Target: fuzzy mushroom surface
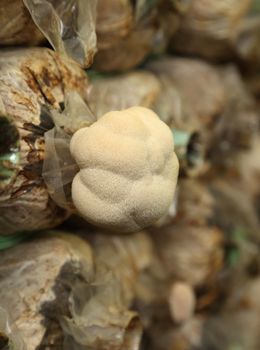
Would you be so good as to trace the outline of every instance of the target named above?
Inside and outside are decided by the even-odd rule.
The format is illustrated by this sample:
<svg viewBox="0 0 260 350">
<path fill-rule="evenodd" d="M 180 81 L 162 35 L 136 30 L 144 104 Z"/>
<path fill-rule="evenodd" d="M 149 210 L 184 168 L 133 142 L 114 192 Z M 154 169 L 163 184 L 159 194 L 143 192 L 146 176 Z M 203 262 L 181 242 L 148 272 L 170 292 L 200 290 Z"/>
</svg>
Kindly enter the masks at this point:
<svg viewBox="0 0 260 350">
<path fill-rule="evenodd" d="M 74 178 L 72 184 L 72 199 L 77 210 L 87 221 L 107 229 L 124 232 L 132 232 L 140 230 L 156 221 L 166 213 L 173 199 L 178 175 L 179 164 L 174 149 L 174 143 L 172 133 L 168 126 L 152 111 L 146 108 L 137 106 L 121 111 L 112 111 L 104 115 L 89 127 L 80 129 L 73 135 L 70 145 L 70 151 L 80 169 Z"/>
</svg>

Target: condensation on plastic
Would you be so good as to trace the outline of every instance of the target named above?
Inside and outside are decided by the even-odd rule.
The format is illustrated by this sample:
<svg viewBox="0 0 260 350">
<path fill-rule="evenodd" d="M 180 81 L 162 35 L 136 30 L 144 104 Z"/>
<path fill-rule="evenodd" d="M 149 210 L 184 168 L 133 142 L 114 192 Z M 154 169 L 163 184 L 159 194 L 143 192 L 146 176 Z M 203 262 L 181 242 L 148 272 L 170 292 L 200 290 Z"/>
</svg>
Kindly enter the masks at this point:
<svg viewBox="0 0 260 350">
<path fill-rule="evenodd" d="M 92 64 L 93 58 L 96 51 L 96 34 L 95 30 L 96 12 L 96 0 L 23 0 L 25 5 L 28 9 L 35 23 L 48 40 L 55 50 L 65 54 L 77 61 L 83 66 L 86 67 Z"/>
<path fill-rule="evenodd" d="M 43 164 L 43 169 L 42 176 L 46 184 L 50 196 L 59 206 L 73 212 L 74 208 L 71 198 L 71 183 L 78 170 L 78 168 L 70 153 L 70 149 L 69 147 L 71 138 L 74 132 L 83 127 L 89 126 L 97 120 L 80 96 L 75 92 L 70 92 L 65 97 L 65 107 L 63 112 L 51 111 L 55 127 L 45 133 L 45 156 Z"/>
<path fill-rule="evenodd" d="M 2 349 L 11 350 L 26 350 L 25 344 L 24 343 L 16 329 L 12 326 L 7 310 L 1 304 L 0 309 L 0 343 L 4 346 L 0 348 Z M 5 306 L 8 307 L 8 305 Z"/>
</svg>

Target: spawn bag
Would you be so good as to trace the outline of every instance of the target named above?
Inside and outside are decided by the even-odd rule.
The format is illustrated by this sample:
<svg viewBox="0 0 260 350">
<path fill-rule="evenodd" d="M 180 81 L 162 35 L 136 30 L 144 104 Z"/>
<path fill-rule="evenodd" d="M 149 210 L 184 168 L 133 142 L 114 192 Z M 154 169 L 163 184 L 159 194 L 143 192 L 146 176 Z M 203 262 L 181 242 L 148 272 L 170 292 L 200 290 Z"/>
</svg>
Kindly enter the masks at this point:
<svg viewBox="0 0 260 350">
<path fill-rule="evenodd" d="M 45 149 L 44 134 L 54 126 L 50 110 L 62 111 L 65 103 L 65 97 L 69 92 L 76 91 L 85 100 L 87 96 L 88 80 L 86 74 L 76 63 L 71 60 L 62 59 L 58 54 L 50 50 L 42 48 L 1 51 L 0 58 L 0 124 L 1 128 L 0 149 L 0 234 L 7 235 L 18 231 L 51 228 L 65 220 L 69 213 L 56 205 L 49 195 L 48 191 L 42 177 L 42 168 L 45 155 Z"/>
<path fill-rule="evenodd" d="M 82 232 L 82 237 L 86 237 L 91 245 L 94 254 L 96 266 L 95 273 L 95 280 L 87 289 L 82 286 L 73 287 L 74 295 L 74 300 L 71 304 L 71 313 L 72 317 L 67 317 L 63 319 L 62 326 L 64 331 L 67 335 L 66 344 L 66 349 L 88 350 L 105 350 L 109 349 L 118 350 L 135 350 L 139 349 L 142 331 L 142 326 L 137 313 L 129 309 L 132 305 L 137 292 L 139 276 L 149 267 L 152 261 L 152 248 L 149 236 L 144 232 L 139 232 L 129 236 L 113 236 L 97 231 L 85 236 L 85 232 Z M 76 348 L 72 347 L 70 340 L 77 342 Z"/>
<path fill-rule="evenodd" d="M 110 111 L 127 109 L 133 106 L 141 106 L 149 108 L 152 108 L 161 91 L 161 87 L 157 78 L 150 72 L 142 70 L 135 70 L 130 72 L 113 76 L 113 75 L 104 76 L 97 74 L 95 77 L 95 73 L 90 76 L 91 85 L 88 97 L 88 104 L 98 118 Z"/>
<path fill-rule="evenodd" d="M 138 315 L 135 311 L 129 310 L 135 297 L 137 282 L 140 273 L 146 269 L 150 262 L 150 254 L 149 237 L 143 233 L 138 233 L 129 237 L 117 237 L 104 235 L 97 232 L 86 239 L 83 232 L 81 239 L 78 235 L 55 231 L 51 232 L 43 232 L 35 238 L 1 253 L 0 260 L 1 271 L 0 278 L 0 300 L 3 305 L 8 305 L 12 310 L 12 320 L 20 335 L 27 345 L 27 350 L 46 349 L 50 347 L 56 350 L 64 349 L 119 350 L 136 350 L 139 346 L 142 330 Z M 14 350 L 23 350 L 19 348 Z"/>
<path fill-rule="evenodd" d="M 69 235 L 59 232 L 51 233 L 45 232 L 36 239 L 31 240 L 7 250 L 1 252 L 0 263 L 1 268 L 0 281 L 0 295 L 1 305 L 8 305 L 8 309 L 12 310 L 11 315 L 14 327 L 18 330 L 21 338 L 26 344 L 27 348 L 26 350 L 45 349 L 50 346 L 54 349 L 62 349 L 63 335 L 58 318 L 68 313 L 68 300 L 70 292 L 67 286 L 71 280 L 76 285 L 79 280 L 91 280 L 93 273 L 93 260 L 91 248 L 88 244 L 79 238 L 73 235 Z"/>
<path fill-rule="evenodd" d="M 195 56 L 204 58 L 209 60 L 216 61 L 232 58 L 233 42 L 236 37 L 242 18 L 246 15 L 249 10 L 251 0 L 217 0 L 193 0 L 187 12 L 181 20 L 179 29 L 172 37 L 170 45 L 172 51 L 182 55 Z"/>
</svg>

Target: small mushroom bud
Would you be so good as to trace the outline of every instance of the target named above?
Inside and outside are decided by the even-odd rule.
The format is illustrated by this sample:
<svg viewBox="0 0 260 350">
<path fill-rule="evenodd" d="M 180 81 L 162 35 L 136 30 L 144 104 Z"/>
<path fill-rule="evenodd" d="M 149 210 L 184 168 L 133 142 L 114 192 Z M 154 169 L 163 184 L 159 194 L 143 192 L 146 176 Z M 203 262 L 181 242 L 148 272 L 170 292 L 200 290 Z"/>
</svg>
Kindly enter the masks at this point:
<svg viewBox="0 0 260 350">
<path fill-rule="evenodd" d="M 191 286 L 184 282 L 175 282 L 171 288 L 169 298 L 169 303 L 171 315 L 174 321 L 178 323 L 182 323 L 188 321 L 193 315 L 195 307 L 196 302 L 196 298 L 193 290 Z"/>
<path fill-rule="evenodd" d="M 70 145 L 70 151 L 80 169 L 79 173 L 74 177 L 72 185 L 72 199 L 79 213 L 88 221 L 98 226 L 118 231 L 131 232 L 140 230 L 156 221 L 166 213 L 173 199 L 178 173 L 178 161 L 174 151 L 174 145 L 171 130 L 158 117 L 155 113 L 145 107 L 134 107 L 121 111 L 114 111 L 107 113 L 89 127 L 80 129 L 73 135 Z"/>
</svg>

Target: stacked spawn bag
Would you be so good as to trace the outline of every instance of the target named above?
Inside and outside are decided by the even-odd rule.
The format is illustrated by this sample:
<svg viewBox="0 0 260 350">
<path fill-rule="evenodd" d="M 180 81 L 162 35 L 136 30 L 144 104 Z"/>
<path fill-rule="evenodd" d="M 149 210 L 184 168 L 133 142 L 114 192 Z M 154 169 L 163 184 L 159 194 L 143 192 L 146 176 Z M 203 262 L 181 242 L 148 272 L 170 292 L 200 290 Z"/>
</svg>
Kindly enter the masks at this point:
<svg viewBox="0 0 260 350">
<path fill-rule="evenodd" d="M 1 46 L 20 45 L 33 45 L 48 42 L 56 49 L 57 53 L 45 48 L 33 48 L 21 49 L 2 48 L 1 53 L 1 128 L 3 132 L 1 140 L 1 181 L 0 185 L 1 227 L 1 235 L 7 235 L 17 231 L 41 229 L 53 227 L 65 220 L 71 210 L 70 206 L 60 207 L 50 196 L 43 178 L 43 164 L 46 157 L 48 147 L 45 143 L 45 134 L 55 126 L 53 111 L 62 112 L 67 104 L 67 96 L 71 94 L 80 96 L 80 101 L 87 101 L 88 78 L 77 62 L 86 67 L 93 61 L 93 56 L 96 50 L 95 18 L 96 6 L 95 1 L 85 3 L 81 1 L 57 2 L 42 1 L 38 2 L 30 1 L 26 2 L 16 1 L 11 4 L 5 1 L 0 2 L 0 12 L 2 27 L 0 37 Z M 72 121 L 73 126 L 69 128 L 71 133 L 89 122 Z M 66 162 L 70 160 L 69 154 L 64 154 L 62 161 Z M 70 173 L 75 173 L 75 164 L 70 167 Z M 79 107 L 75 107 L 78 113 L 82 108 L 79 102 Z M 67 178 L 63 180 L 64 184 L 68 182 Z M 33 20 L 28 9 L 33 13 Z"/>
<path fill-rule="evenodd" d="M 242 34 L 243 22 L 250 18 L 241 18 L 239 35 L 231 40 L 232 46 L 228 52 L 222 42 L 209 28 L 210 20 L 200 27 L 196 17 L 199 13 L 194 11 L 192 17 L 184 16 L 183 28 L 172 39 L 172 48 L 183 54 L 191 53 L 197 57 L 169 57 L 148 63 L 147 68 L 155 73 L 165 88 L 165 92 L 155 104 L 156 110 L 170 126 L 173 119 L 175 125 L 189 133 L 197 129 L 204 138 L 206 168 L 202 167 L 199 173 L 183 172 L 181 166 L 181 174 L 194 177 L 190 179 L 180 178 L 176 199 L 171 212 L 151 231 L 158 257 L 157 267 L 152 270 L 149 277 L 144 276 L 148 287 L 145 292 L 150 296 L 150 304 L 138 301 L 139 310 L 146 328 L 146 349 L 212 349 L 216 350 L 233 348 L 248 349 L 259 349 L 259 303 L 256 296 L 259 291 L 259 213 L 257 203 L 259 187 L 259 162 L 256 158 L 259 140 L 259 111 L 256 100 L 247 85 L 250 69 L 250 56 L 242 60 L 238 53 L 245 49 L 238 44 Z M 223 65 L 212 65 L 199 57 L 206 57 L 216 61 L 233 57 L 231 50 L 240 59 Z M 221 2 L 200 8 L 212 16 L 207 17 L 216 20 L 219 15 L 216 11 L 216 6 L 222 6 Z M 258 32 L 251 27 L 251 38 L 258 37 Z M 247 53 L 258 53 L 251 45 L 245 47 L 251 49 Z M 198 24 L 198 31 L 189 29 Z M 193 9 L 202 4 L 195 1 Z M 254 48 L 259 48 L 253 39 L 250 44 L 254 43 Z M 218 44 L 206 37 L 218 40 Z M 219 19 L 224 21 L 223 12 Z M 243 327 L 247 322 L 251 327 Z M 192 45 L 186 46 L 190 39 Z"/>
<path fill-rule="evenodd" d="M 212 346 L 220 349 L 224 346 L 233 346 L 241 341 L 246 344 L 246 334 L 241 333 L 241 337 L 218 329 L 219 314 L 215 314 L 216 322 L 211 321 L 211 308 L 223 308 L 223 315 L 229 312 L 228 306 L 234 292 L 233 284 L 227 285 L 225 276 L 236 276 L 237 271 L 230 269 L 235 255 L 241 255 L 244 259 L 244 252 L 257 236 L 258 224 L 249 190 L 241 179 L 239 160 L 242 155 L 247 159 L 247 152 L 251 152 L 254 141 L 257 136 L 258 116 L 254 99 L 242 82 L 240 74 L 235 66 L 215 67 L 200 59 L 174 58 L 166 58 L 149 63 L 146 67 L 155 78 L 160 89 L 159 94 L 151 106 L 172 128 L 177 126 L 178 130 L 173 130 L 180 140 L 180 147 L 177 151 L 181 164 L 181 174 L 191 176 L 200 176 L 199 181 L 191 180 L 190 184 L 185 185 L 185 180 L 180 180 L 179 195 L 165 219 L 158 223 L 158 227 L 168 223 L 168 230 L 155 229 L 154 237 L 155 249 L 159 256 L 149 273 L 142 276 L 141 296 L 136 303 L 147 332 L 143 347 L 159 349 L 177 349 Z M 108 85 L 116 93 L 117 85 L 125 76 L 107 77 L 98 76 L 95 82 L 94 94 L 106 91 Z M 242 266 L 251 265 L 255 258 L 255 254 L 249 254 L 248 258 L 241 261 Z M 218 173 L 224 170 L 231 175 L 219 180 Z M 223 333 L 223 343 L 217 343 L 217 332 Z M 240 241 L 239 232 L 246 230 L 248 236 Z M 236 309 L 239 313 L 239 304 L 235 304 L 232 317 L 236 318 Z M 253 303 L 249 310 L 249 315 L 255 316 Z M 234 190 L 231 185 L 232 181 L 242 190 Z M 183 197 L 187 199 L 187 210 L 183 208 Z M 249 278 L 238 274 L 239 287 L 243 278 Z M 251 344 L 258 344 L 257 334 Z M 241 320 L 246 315 L 241 312 Z M 191 199 L 194 190 L 194 203 Z M 220 209 L 220 214 L 213 214 Z M 202 216 L 206 214 L 206 221 Z"/>
<path fill-rule="evenodd" d="M 89 66 L 93 60 L 93 56 L 96 50 L 95 18 L 96 8 L 96 0 L 86 2 L 74 0 L 66 1 L 50 1 L 46 0 L 40 1 L 28 0 L 16 0 L 12 3 L 2 0 L 0 4 L 0 15 L 2 26 L 0 37 L 0 45 L 11 46 L 23 45 L 27 46 L 38 45 L 45 43 L 47 39 L 53 48 L 60 52 L 68 55 L 85 67 Z"/>
<path fill-rule="evenodd" d="M 44 231 L 31 240 L 23 243 L 1 253 L 1 277 L 0 281 L 1 307 L 0 312 L 1 325 L 0 341 L 5 345 L 17 350 L 24 349 L 30 350 L 51 348 L 56 349 L 97 349 L 134 350 L 138 348 L 141 340 L 142 326 L 138 315 L 132 308 L 132 303 L 136 293 L 136 286 L 140 273 L 150 265 L 152 255 L 151 244 L 148 236 L 143 231 L 128 237 L 108 236 L 101 232 L 93 232 L 87 234 L 81 230 L 81 232 Z"/>
<path fill-rule="evenodd" d="M 222 0 L 217 2 L 210 0 L 193 0 L 186 14 L 182 18 L 179 29 L 172 38 L 170 45 L 171 51 L 186 55 L 193 55 L 214 61 L 222 61 L 228 59 L 234 58 L 234 50 L 242 19 L 246 14 L 250 8 L 251 0 L 246 0 L 240 1 L 239 4 L 234 0 Z"/>
<path fill-rule="evenodd" d="M 187 349 L 198 346 L 198 334 L 193 334 L 202 328 L 202 321 L 198 313 L 199 309 L 204 309 L 216 299 L 218 292 L 217 286 L 224 266 L 224 234 L 223 230 L 210 222 L 214 209 L 214 198 L 201 179 L 208 173 L 210 165 L 207 155 L 211 142 L 211 131 L 214 127 L 219 116 L 223 113 L 227 106 L 225 88 L 215 67 L 199 59 L 164 57 L 153 60 L 145 67 L 156 76 L 162 87 L 161 93 L 155 102 L 154 108 L 161 117 L 172 129 L 175 139 L 176 151 L 180 161 L 180 175 L 176 197 L 167 215 L 158 222 L 151 232 L 157 258 L 154 267 L 143 277 L 147 284 L 143 294 L 137 302 L 139 312 L 145 325 L 147 348 L 152 349 Z M 210 82 L 211 90 L 207 87 L 206 82 Z M 190 85 L 186 81 L 193 81 Z"/>
<path fill-rule="evenodd" d="M 50 196 L 42 177 L 43 162 L 45 157 L 45 147 L 44 134 L 55 126 L 49 110 L 53 109 L 59 111 L 64 109 L 65 95 L 71 91 L 76 91 L 84 99 L 87 95 L 88 80 L 84 72 L 73 62 L 61 57 L 49 49 L 41 48 L 19 49 L 1 52 L 1 78 L 0 86 L 1 102 L 1 129 L 3 133 L 1 140 L 1 192 L 0 196 L 1 218 L 1 226 L 0 230 L 2 235 L 12 234 L 16 231 L 40 229 L 52 227 L 64 221 L 68 215 L 68 211 L 57 206 Z"/>
<path fill-rule="evenodd" d="M 141 249 L 142 245 L 134 236 L 118 239 L 107 236 L 100 238 L 94 231 L 89 241 L 95 254 L 118 274 L 116 281 L 110 284 L 105 280 L 104 290 L 97 288 L 92 292 L 91 278 L 78 267 L 78 263 L 84 265 L 87 254 L 78 258 L 79 251 L 71 241 L 67 244 L 55 234 L 47 245 L 48 236 L 42 242 L 35 240 L 5 252 L 3 262 L 8 272 L 3 271 L 3 300 L 9 297 L 5 290 L 9 288 L 22 289 L 27 280 L 31 281 L 32 268 L 36 272 L 49 266 L 44 259 L 55 269 L 49 285 L 43 291 L 36 285 L 36 291 L 28 289 L 22 297 L 13 293 L 13 302 L 26 313 L 18 312 L 11 324 L 15 328 L 20 327 L 19 341 L 23 334 L 26 343 L 31 338 L 39 348 L 52 344 L 61 349 L 64 340 L 69 349 L 137 349 L 140 338 L 139 320 L 135 324 L 136 314 L 132 314 L 134 322 L 129 324 L 129 306 L 139 312 L 145 331 L 141 349 L 224 349 L 242 343 L 245 349 L 258 349 L 257 331 L 259 322 L 257 315 L 258 269 L 258 219 L 254 212 L 253 201 L 257 201 L 257 168 L 252 178 L 250 168 L 255 167 L 257 156 L 257 145 L 253 156 L 251 138 L 257 139 L 257 117 L 252 96 L 240 85 L 241 75 L 234 67 L 218 68 L 198 58 L 206 55 L 199 53 L 200 45 L 196 43 L 198 51 L 196 58 L 164 58 L 148 63 L 142 70 L 115 76 L 90 76 L 91 84 L 83 79 L 83 96 L 79 85 L 79 93 L 98 117 L 112 109 L 124 109 L 135 104 L 153 108 L 172 129 L 178 144 L 178 154 L 181 164 L 181 178 L 177 195 L 169 212 L 151 231 L 151 245 L 152 255 L 148 263 L 141 264 L 146 253 Z M 94 63 L 96 69 L 111 71 L 127 69 L 142 61 L 156 43 L 158 52 L 167 45 L 167 40 L 181 24 L 181 30 L 171 40 L 174 50 L 185 54 L 185 49 L 177 49 L 177 38 L 190 19 L 186 20 L 185 11 L 190 11 L 196 4 L 191 1 L 182 7 L 179 1 L 154 2 L 154 7 L 147 2 L 137 1 L 135 7 L 131 1 L 111 2 L 114 6 L 100 0 L 97 13 L 97 32 L 99 52 Z M 223 13 L 209 3 L 204 8 L 216 14 L 216 18 L 235 21 L 245 12 L 248 2 L 244 1 L 234 15 L 224 17 Z M 225 37 L 233 27 L 233 21 L 223 36 L 215 36 L 214 29 L 208 31 L 216 40 L 208 40 L 211 45 L 209 57 L 215 60 L 211 50 L 219 47 L 215 42 L 225 43 Z M 116 324 L 111 328 L 110 320 L 115 320 L 119 310 L 125 317 L 119 332 Z M 46 94 L 47 79 L 36 79 L 37 86 Z M 45 285 L 45 278 L 50 279 L 48 274 L 39 273 L 40 281 L 32 276 L 32 281 Z M 118 16 L 118 22 L 110 20 L 106 7 L 114 9 L 113 13 Z M 55 298 L 52 286 L 60 284 L 60 294 L 65 298 Z M 132 294 L 131 278 L 141 269 L 139 280 L 132 283 L 136 292 Z M 19 130 L 14 132 L 12 151 L 17 149 Z M 61 112 L 65 99 L 58 91 L 60 106 L 54 107 Z M 13 196 L 10 202 L 14 209 L 21 208 L 23 203 L 14 204 L 17 197 Z M 252 321 L 251 333 L 247 334 L 242 325 Z M 240 335 L 227 327 L 235 321 Z M 38 184 L 38 174 L 32 174 L 30 184 Z M 23 222 L 28 224 L 28 219 L 38 217 L 29 211 Z M 11 169 L 4 167 L 8 181 L 14 161 L 11 157 Z M 37 329 L 34 340 L 30 335 L 32 322 Z M 230 51 L 220 48 L 219 52 L 222 61 L 222 53 L 231 57 Z M 128 255 L 136 242 L 138 255 Z M 18 195 L 25 195 L 29 192 L 19 187 Z M 68 53 L 66 44 L 55 47 Z M 24 261 L 24 250 L 33 259 Z M 71 31 L 67 31 L 61 37 L 65 42 Z M 56 203 L 49 212 L 56 217 Z M 57 225 L 56 221 L 47 225 L 37 226 L 42 228 Z M 44 184 L 45 198 L 52 202 Z M 115 297 L 117 287 L 124 299 Z M 13 256 L 17 256 L 17 265 L 9 267 L 13 262 Z M 60 253 L 58 260 L 52 252 L 52 248 Z M 9 338 L 3 326 L 4 342 Z M 18 278 L 14 287 L 13 278 L 18 274 L 22 280 Z M 126 274 L 125 279 L 121 277 L 120 266 Z M 64 269 L 65 273 L 64 280 L 59 278 Z M 61 222 L 68 214 L 62 212 Z M 82 81 L 80 72 L 76 80 Z M 35 251 L 35 244 L 39 245 L 39 251 Z M 56 43 L 47 36 L 54 47 Z M 13 130 L 7 120 L 8 130 Z M 17 341 L 10 336 L 10 343 Z M 129 238 L 127 246 L 122 242 Z M 80 241 L 80 247 L 88 245 Z M 180 40 L 183 46 L 188 41 Z M 37 261 L 37 255 L 44 258 Z"/>
<path fill-rule="evenodd" d="M 259 272 L 259 220 L 256 210 L 256 197 L 259 190 L 257 173 L 256 142 L 259 138 L 258 131 L 259 116 L 255 100 L 246 87 L 235 65 L 213 66 L 204 61 L 193 59 L 168 58 L 147 64 L 159 81 L 167 87 L 155 102 L 154 107 L 159 115 L 181 129 L 172 132 L 181 131 L 189 134 L 197 130 L 204 141 L 204 160 L 200 151 L 200 143 L 189 142 L 188 152 L 178 153 L 178 143 L 175 137 L 176 150 L 180 160 L 181 172 L 176 198 L 168 214 L 151 230 L 157 259 L 151 269 L 142 275 L 143 284 L 142 293 L 136 304 L 145 326 L 144 349 L 227 349 L 241 343 L 245 349 L 257 349 L 259 345 L 259 336 L 257 331 L 259 324 L 257 295 Z M 252 326 L 247 333 L 243 326 L 244 322 L 249 322 Z M 228 326 L 229 322 L 235 322 L 238 332 Z M 206 86 L 205 81 L 210 82 L 211 90 Z M 240 303 L 249 303 L 245 309 Z M 189 79 L 193 82 L 192 86 L 186 83 Z M 186 156 L 186 163 L 180 156 Z M 199 163 L 193 160 L 200 159 Z"/>
<path fill-rule="evenodd" d="M 240 190 L 232 189 L 229 178 L 221 179 L 217 177 L 219 172 L 234 166 L 236 157 L 240 154 L 239 150 L 251 150 L 252 140 L 257 134 L 257 114 L 254 100 L 245 87 L 237 70 L 233 67 L 219 68 L 199 59 L 176 58 L 166 57 L 149 62 L 141 71 L 112 76 L 91 75 L 90 104 L 101 95 L 102 103 L 97 104 L 96 113 L 101 115 L 111 108 L 122 109 L 134 102 L 137 96 L 146 96 L 146 106 L 152 107 L 172 129 L 175 139 L 175 145 L 181 167 L 181 174 L 177 194 L 167 215 L 159 221 L 151 231 L 154 245 L 154 253 L 152 263 L 149 268 L 141 274 L 135 304 L 145 328 L 144 349 L 177 349 L 201 346 L 210 341 L 203 333 L 211 322 L 205 315 L 214 307 L 219 305 L 221 298 L 228 292 L 227 279 L 232 273 L 227 256 L 232 261 L 233 250 L 229 246 L 235 245 L 235 255 L 240 248 L 236 248 L 237 232 L 249 229 L 252 239 L 257 232 L 258 220 L 253 208 L 250 196 L 245 196 Z M 229 144 L 229 151 L 222 150 L 222 143 Z M 148 89 L 145 83 L 149 81 L 150 94 L 143 95 Z M 240 189 L 242 185 L 237 178 L 237 185 Z M 186 84 L 189 80 L 193 81 L 192 85 Z M 209 91 L 207 83 L 212 87 Z M 237 123 L 233 121 L 236 115 Z M 233 341 L 234 337 L 226 340 Z"/>
<path fill-rule="evenodd" d="M 176 32 L 182 16 L 188 9 L 191 1 L 159 0 L 150 1 L 144 0 L 139 0 L 135 1 L 127 0 L 110 0 L 105 2 L 101 1 L 97 1 L 97 19 L 96 23 L 97 35 L 97 46 L 98 50 L 95 56 L 93 67 L 99 71 L 108 72 L 115 72 L 129 70 L 142 63 L 149 55 L 162 53 L 166 48 L 172 35 Z"/>
<path fill-rule="evenodd" d="M 17 231 L 34 231 L 36 238 L 3 252 L 1 256 L 1 303 L 3 311 L 1 315 L 1 341 L 4 346 L 20 349 L 28 349 L 45 348 L 51 346 L 57 349 L 69 348 L 82 349 L 135 349 L 139 347 L 141 332 L 141 324 L 135 311 L 128 311 L 135 296 L 135 286 L 138 273 L 149 264 L 149 259 L 146 255 L 149 239 L 139 235 L 136 246 L 134 236 L 122 240 L 111 237 L 104 238 L 104 243 L 98 241 L 98 232 L 89 242 L 98 248 L 93 254 L 101 257 L 92 259 L 91 249 L 88 244 L 76 237 L 57 232 L 39 232 L 35 230 L 53 227 L 64 221 L 71 212 L 70 203 L 66 201 L 66 193 L 60 194 L 60 187 L 65 193 L 68 182 L 59 171 L 59 161 L 65 163 L 70 159 L 66 153 L 68 148 L 61 148 L 78 128 L 88 125 L 93 116 L 85 104 L 89 94 L 89 83 L 87 77 L 77 64 L 66 56 L 70 56 L 71 41 L 67 38 L 71 33 L 58 31 L 57 26 L 61 17 L 65 29 L 68 18 L 51 6 L 44 9 L 52 16 L 50 32 L 45 34 L 49 41 L 60 53 L 41 48 L 9 49 L 1 52 L 1 125 L 4 137 L 1 141 L 1 235 L 11 235 L 8 239 L 1 239 L 1 250 L 26 238 L 22 232 L 20 236 L 12 235 Z M 135 105 L 150 106 L 159 92 L 159 85 L 155 77 L 148 73 L 137 72 L 126 76 L 125 88 L 140 86 L 140 90 L 123 101 L 118 98 L 118 90 L 115 91 L 116 103 L 108 108 L 122 109 Z M 47 157 L 51 158 L 50 164 L 54 165 L 57 177 L 51 176 L 55 183 L 50 185 L 48 172 L 49 168 L 45 169 Z M 97 116 L 102 95 L 96 99 L 95 93 L 89 97 L 92 109 Z M 58 159 L 54 159 L 50 143 L 59 143 Z M 89 56 L 82 55 L 77 60 L 85 65 L 91 61 L 91 50 Z M 63 138 L 48 138 L 50 134 L 57 126 Z M 68 164 L 73 174 L 79 170 L 74 164 Z M 90 119 L 80 119 L 82 113 L 89 113 Z M 61 195 L 65 196 L 65 208 L 60 203 Z M 21 39 L 21 43 L 28 44 L 32 42 Z M 122 275 L 117 266 L 122 266 Z"/>
<path fill-rule="evenodd" d="M 149 1 L 140 0 L 136 1 L 126 0 L 116 0 L 102 1 L 92 0 L 87 2 L 82 0 L 57 1 L 49 0 L 16 0 L 11 4 L 7 1 L 2 0 L 0 4 L 0 21 L 3 25 L 0 34 L 0 45 L 39 45 L 46 43 L 46 39 L 53 48 L 68 55 L 85 67 L 92 63 L 96 51 L 94 66 L 100 71 L 120 71 L 132 68 L 140 63 L 153 51 L 160 52 L 166 47 L 171 36 L 178 28 L 181 16 L 187 11 L 190 5 L 190 1 L 161 0 Z"/>
<path fill-rule="evenodd" d="M 42 177 L 43 164 L 46 153 L 44 134 L 55 126 L 50 110 L 62 111 L 66 104 L 65 97 L 72 92 L 84 101 L 87 95 L 88 81 L 86 74 L 76 63 L 47 49 L 27 49 L 3 49 L 1 53 L 1 209 L 1 235 L 7 235 L 23 230 L 36 230 L 55 226 L 66 219 L 70 210 L 61 208 L 52 200 Z M 95 272 L 91 249 L 88 244 L 75 237 L 62 236 L 55 232 L 52 236 L 45 235 L 37 241 L 33 241 L 1 253 L 1 328 L 0 332 L 1 347 L 16 349 L 33 349 L 53 346 L 58 349 L 77 347 L 68 331 L 63 332 L 58 319 L 59 315 L 68 316 L 68 303 L 73 299 L 70 295 L 69 284 L 74 285 L 77 278 L 86 280 L 81 284 L 88 289 L 81 293 L 93 303 L 102 304 L 102 293 L 109 294 L 111 289 L 116 290 L 118 282 L 110 275 L 110 271 L 101 271 L 99 280 L 107 276 L 108 282 L 100 288 L 99 297 L 92 300 L 93 288 L 91 284 L 96 283 Z M 141 332 L 137 316 L 129 311 L 125 301 L 120 302 L 111 296 L 115 301 L 106 301 L 116 304 L 114 308 L 119 315 L 114 315 L 113 325 L 106 324 L 108 320 L 109 308 L 100 306 L 100 313 L 96 321 L 100 326 L 99 316 L 105 324 L 104 339 L 96 331 L 84 346 L 95 348 L 106 347 L 110 336 L 113 345 L 117 337 L 118 348 L 129 342 L 125 330 L 131 324 L 133 343 L 138 343 Z M 1 28 L 1 45 L 28 44 L 35 44 L 43 41 L 44 37 L 32 21 L 22 2 L 11 4 L 2 2 L 1 18 L 7 18 L 8 23 Z M 59 19 L 50 11 L 54 18 L 50 31 L 47 35 L 51 43 L 62 53 L 71 54 L 71 47 L 76 57 L 71 55 L 86 66 L 91 61 L 95 50 L 94 11 L 83 12 L 92 20 L 84 24 L 83 32 L 84 42 L 81 37 L 75 38 L 74 33 L 58 33 Z M 8 241 L 1 237 L 1 250 L 25 238 L 12 235 Z M 74 20 L 70 10 L 65 8 L 65 18 L 61 21 Z M 90 319 L 89 329 L 96 328 Z M 68 332 L 67 341 L 63 339 Z M 77 327 L 73 325 L 73 333 Z M 59 15 L 63 16 L 62 9 Z"/>
</svg>

